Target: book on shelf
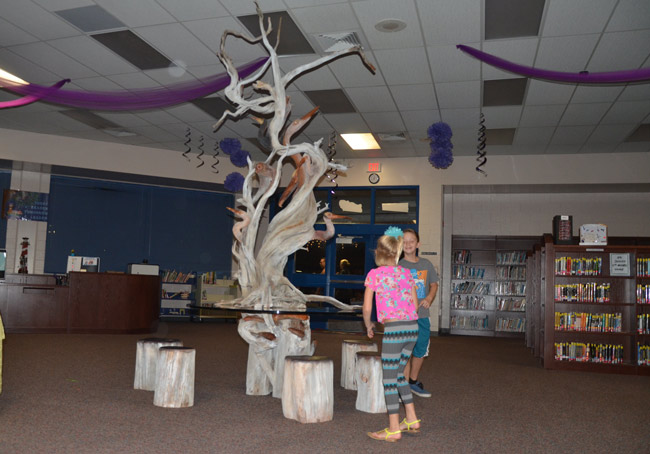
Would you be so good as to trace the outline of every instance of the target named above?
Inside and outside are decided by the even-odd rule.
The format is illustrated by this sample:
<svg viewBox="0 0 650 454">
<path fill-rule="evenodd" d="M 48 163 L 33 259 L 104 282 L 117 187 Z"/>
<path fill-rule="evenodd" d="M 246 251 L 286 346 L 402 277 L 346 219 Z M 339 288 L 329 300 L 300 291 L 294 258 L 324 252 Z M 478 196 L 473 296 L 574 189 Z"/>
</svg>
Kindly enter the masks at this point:
<svg viewBox="0 0 650 454">
<path fill-rule="evenodd" d="M 623 345 L 617 344 L 601 344 L 591 343 L 569 342 L 563 342 L 559 343 L 555 343 L 555 359 L 559 361 L 565 361 L 588 362 L 608 364 L 619 364 L 623 362 Z"/>
<path fill-rule="evenodd" d="M 555 301 L 578 302 L 609 303 L 610 299 L 611 283 L 600 283 L 592 282 L 589 283 L 555 284 Z"/>
<path fill-rule="evenodd" d="M 637 260 L 637 277 L 650 277 L 650 258 L 648 257 L 638 257 Z"/>
<path fill-rule="evenodd" d="M 596 332 L 605 333 L 622 332 L 622 313 L 595 313 L 573 312 L 555 312 L 555 329 L 559 331 L 567 331 Z"/>
<path fill-rule="evenodd" d="M 600 276 L 602 272 L 602 258 L 600 257 L 577 258 L 568 256 L 563 257 L 559 257 L 555 259 L 555 274 L 558 276 Z"/>
<path fill-rule="evenodd" d="M 196 276 L 193 272 L 185 273 L 175 270 L 165 270 L 162 274 L 162 279 L 163 283 L 187 283 Z"/>
</svg>

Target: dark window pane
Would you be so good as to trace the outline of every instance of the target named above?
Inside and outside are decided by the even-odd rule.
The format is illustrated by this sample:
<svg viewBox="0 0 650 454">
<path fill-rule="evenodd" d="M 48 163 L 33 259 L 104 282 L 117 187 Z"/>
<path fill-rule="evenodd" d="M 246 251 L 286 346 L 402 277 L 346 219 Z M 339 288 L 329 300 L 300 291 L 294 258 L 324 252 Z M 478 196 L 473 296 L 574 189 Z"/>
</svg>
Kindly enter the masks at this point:
<svg viewBox="0 0 650 454">
<path fill-rule="evenodd" d="M 377 190 L 375 194 L 375 224 L 416 224 L 417 220 L 417 189 L 386 189 L 384 190 Z"/>
<path fill-rule="evenodd" d="M 324 269 L 325 249 L 326 243 L 318 240 L 312 240 L 306 244 L 304 249 L 298 250 L 295 254 L 295 272 L 300 273 L 321 274 Z"/>
</svg>

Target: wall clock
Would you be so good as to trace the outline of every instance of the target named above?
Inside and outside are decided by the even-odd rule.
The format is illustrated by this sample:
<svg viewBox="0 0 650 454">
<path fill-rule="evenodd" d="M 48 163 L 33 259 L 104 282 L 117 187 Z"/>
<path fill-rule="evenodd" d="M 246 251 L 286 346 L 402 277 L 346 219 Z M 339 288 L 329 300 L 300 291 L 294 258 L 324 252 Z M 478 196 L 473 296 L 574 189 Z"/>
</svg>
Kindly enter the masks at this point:
<svg viewBox="0 0 650 454">
<path fill-rule="evenodd" d="M 369 176 L 369 182 L 372 184 L 377 184 L 380 180 L 380 176 L 376 173 L 371 173 Z"/>
</svg>

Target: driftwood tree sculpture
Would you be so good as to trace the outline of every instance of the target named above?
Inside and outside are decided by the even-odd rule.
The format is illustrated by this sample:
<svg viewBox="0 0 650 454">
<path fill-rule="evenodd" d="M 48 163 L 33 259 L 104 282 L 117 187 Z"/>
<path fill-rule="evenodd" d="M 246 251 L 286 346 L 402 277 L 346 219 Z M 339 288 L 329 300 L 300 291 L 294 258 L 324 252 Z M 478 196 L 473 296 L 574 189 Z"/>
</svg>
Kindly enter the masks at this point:
<svg viewBox="0 0 650 454">
<path fill-rule="evenodd" d="M 261 34 L 255 38 L 228 30 L 223 33 L 218 56 L 226 68 L 231 80 L 224 94 L 237 108 L 235 112 L 226 111 L 215 125 L 216 130 L 229 118 L 238 119 L 248 115 L 264 119 L 260 127 L 263 134 L 259 142 L 267 144 L 270 151 L 267 159 L 263 162 L 248 161 L 248 170 L 236 208 L 231 209 L 237 220 L 233 228 L 234 241 L 232 253 L 239 266 L 237 278 L 242 291 L 242 297 L 235 300 L 216 303 L 218 307 L 240 308 L 243 312 L 238 328 L 240 335 L 250 344 L 247 371 L 246 394 L 263 395 L 273 392 L 274 397 L 281 397 L 284 359 L 288 355 L 312 355 L 316 346 L 311 340 L 308 316 L 304 315 L 247 314 L 245 309 L 304 310 L 308 301 L 322 301 L 343 309 L 353 309 L 330 296 L 302 294 L 283 274 L 288 257 L 313 239 L 325 240 L 333 235 L 332 214 L 316 202 L 313 190 L 323 175 L 330 169 L 345 170 L 344 166 L 329 161 L 321 147 L 322 139 L 315 143 L 292 144 L 291 140 L 317 113 L 317 108 L 286 125 L 291 112 L 290 98 L 286 95 L 286 87 L 299 76 L 343 56 L 358 54 L 365 65 L 374 73 L 374 68 L 367 60 L 360 47 L 356 46 L 321 57 L 310 63 L 298 67 L 282 75 L 276 50 L 281 35 L 279 23 L 275 47 L 269 40 L 273 28 L 270 20 L 264 26 L 264 16 L 256 4 Z M 231 59 L 224 50 L 228 35 L 242 39 L 251 44 L 262 44 L 270 56 L 263 67 L 247 79 L 241 80 Z M 295 170 L 280 203 L 289 202 L 271 221 L 257 251 L 255 250 L 261 218 L 270 198 L 278 188 L 286 159 L 293 161 Z M 328 230 L 315 232 L 314 226 L 321 213 Z M 250 85 L 254 90 L 253 96 L 246 97 L 243 90 Z M 260 79 L 270 69 L 270 84 Z"/>
<path fill-rule="evenodd" d="M 306 301 L 325 301 L 341 308 L 350 307 L 333 298 L 320 295 L 305 295 L 290 283 L 283 274 L 288 257 L 316 237 L 314 227 L 318 216 L 326 211 L 327 207 L 318 206 L 312 190 L 329 168 L 344 169 L 341 165 L 329 161 L 321 147 L 322 139 L 315 143 L 291 144 L 291 139 L 317 112 L 317 108 L 285 126 L 291 111 L 290 99 L 286 94 L 286 87 L 299 76 L 343 56 L 356 53 L 373 73 L 375 69 L 366 59 L 360 47 L 356 46 L 324 56 L 282 75 L 275 46 L 268 41 L 272 30 L 271 20 L 265 28 L 263 14 L 257 6 L 261 35 L 255 39 L 227 29 L 222 36 L 219 57 L 231 78 L 224 95 L 238 107 L 235 112 L 226 111 L 215 125 L 216 130 L 229 118 L 239 119 L 248 114 L 266 118 L 265 126 L 271 148 L 268 158 L 263 162 L 249 162 L 249 169 L 244 181 L 241 197 L 236 200 L 240 208 L 232 209 L 238 221 L 233 228 L 235 239 L 232 252 L 239 265 L 238 280 L 243 295 L 229 306 L 280 309 L 305 307 Z M 266 64 L 248 79 L 241 80 L 231 59 L 225 52 L 226 38 L 230 35 L 243 39 L 252 44 L 262 43 L 269 54 Z M 293 194 L 288 204 L 270 223 L 257 254 L 255 250 L 261 218 L 268 201 L 278 188 L 284 163 L 288 157 L 295 163 L 296 169 L 288 188 Z M 244 98 L 244 89 L 247 85 L 254 88 L 257 96 Z M 272 83 L 265 83 L 259 79 L 270 67 Z"/>
</svg>

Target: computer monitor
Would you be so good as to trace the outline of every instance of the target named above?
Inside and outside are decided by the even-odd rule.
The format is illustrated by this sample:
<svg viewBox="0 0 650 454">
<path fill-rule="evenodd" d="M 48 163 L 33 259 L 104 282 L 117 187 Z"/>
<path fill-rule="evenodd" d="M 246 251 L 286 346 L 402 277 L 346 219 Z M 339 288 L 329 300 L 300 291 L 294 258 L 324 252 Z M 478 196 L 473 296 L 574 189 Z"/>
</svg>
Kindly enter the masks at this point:
<svg viewBox="0 0 650 454">
<path fill-rule="evenodd" d="M 81 270 L 81 271 L 92 272 L 99 272 L 99 267 L 100 261 L 99 257 L 82 257 Z"/>
</svg>

